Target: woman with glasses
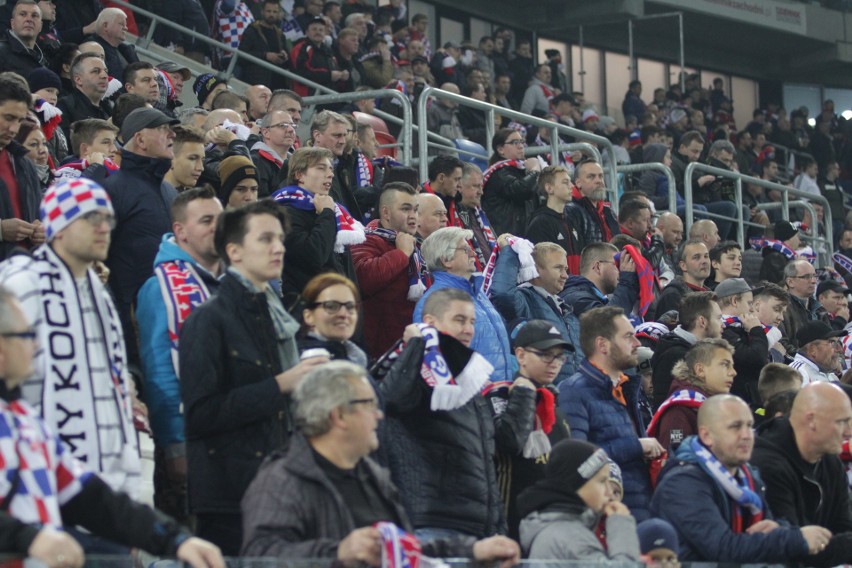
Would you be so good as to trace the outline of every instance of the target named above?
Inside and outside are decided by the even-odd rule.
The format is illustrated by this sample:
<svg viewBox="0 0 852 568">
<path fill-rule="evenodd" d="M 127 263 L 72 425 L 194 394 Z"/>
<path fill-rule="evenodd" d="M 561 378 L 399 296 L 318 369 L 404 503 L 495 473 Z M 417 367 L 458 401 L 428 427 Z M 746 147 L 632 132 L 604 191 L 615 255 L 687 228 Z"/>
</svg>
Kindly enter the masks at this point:
<svg viewBox="0 0 852 568">
<path fill-rule="evenodd" d="M 491 142 L 493 152 L 489 164 L 483 175 L 483 190 L 482 207 L 492 223 L 494 234 L 509 233 L 520 236 L 525 235 L 526 227 L 533 212 L 538 206 L 537 184 L 541 166 L 537 158 L 524 158 L 524 139 L 519 131 L 508 128 L 498 130 Z"/>
<path fill-rule="evenodd" d="M 339 274 L 333 273 L 325 273 L 312 278 L 305 287 L 302 293 L 302 299 L 304 303 L 302 332 L 298 342 L 300 354 L 304 355 L 307 351 L 315 349 L 325 349 L 330 355 L 330 359 L 342 359 L 366 367 L 368 362 L 367 354 L 351 340 L 357 326 L 359 315 L 360 296 L 357 288 L 351 280 Z"/>
</svg>

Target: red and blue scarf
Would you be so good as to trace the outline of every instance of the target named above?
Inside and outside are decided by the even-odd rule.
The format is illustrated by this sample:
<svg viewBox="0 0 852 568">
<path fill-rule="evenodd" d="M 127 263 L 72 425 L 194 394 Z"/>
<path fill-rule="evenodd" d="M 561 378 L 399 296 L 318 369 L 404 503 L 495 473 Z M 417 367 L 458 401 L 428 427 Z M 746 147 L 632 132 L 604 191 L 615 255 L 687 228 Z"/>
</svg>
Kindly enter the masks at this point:
<svg viewBox="0 0 852 568">
<path fill-rule="evenodd" d="M 517 278 L 517 283 L 521 284 L 539 276 L 532 254 L 534 246 L 530 241 L 517 237 L 508 237 L 508 243 L 518 256 L 520 264 L 520 267 Z M 492 253 L 483 273 L 484 278 L 482 290 L 485 294 L 488 294 L 496 265 L 501 249 L 500 245 L 495 243 Z"/>
<path fill-rule="evenodd" d="M 409 258 L 408 275 L 409 289 L 407 299 L 413 302 L 417 302 L 422 296 L 425 291 L 431 284 L 431 278 L 420 251 L 416 246 Z M 375 235 L 387 241 L 393 245 L 396 241 L 397 231 L 383 228 L 379 226 L 379 220 L 374 220 L 368 224 L 365 230 L 367 235 Z"/>
<path fill-rule="evenodd" d="M 343 253 L 345 246 L 363 243 L 366 239 L 365 231 L 362 224 L 354 218 L 343 205 L 335 202 L 334 211 L 338 230 L 334 247 L 335 253 Z M 271 197 L 277 202 L 305 211 L 315 211 L 314 194 L 309 190 L 296 186 L 290 186 L 279 189 Z"/>
<path fill-rule="evenodd" d="M 691 408 L 697 410 L 706 399 L 705 395 L 699 392 L 688 389 L 681 389 L 671 394 L 660 406 L 654 415 L 651 422 L 648 427 L 646 432 L 648 436 L 655 437 L 659 432 L 660 424 L 662 417 L 669 408 L 676 407 L 680 407 Z"/>
</svg>

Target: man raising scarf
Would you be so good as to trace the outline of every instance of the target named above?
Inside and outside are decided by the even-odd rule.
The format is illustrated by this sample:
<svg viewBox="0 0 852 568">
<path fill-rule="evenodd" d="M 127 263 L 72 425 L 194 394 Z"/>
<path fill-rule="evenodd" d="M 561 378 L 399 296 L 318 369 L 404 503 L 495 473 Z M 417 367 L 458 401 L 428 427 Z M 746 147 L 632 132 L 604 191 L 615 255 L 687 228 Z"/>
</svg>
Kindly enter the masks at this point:
<svg viewBox="0 0 852 568">
<path fill-rule="evenodd" d="M 749 464 L 754 446 L 753 420 L 751 410 L 741 399 L 732 395 L 718 395 L 707 398 L 698 411 L 698 435 L 685 439 L 662 472 L 651 503 L 651 514 L 670 523 L 677 529 L 680 545 L 679 560 L 689 562 L 736 562 L 785 563 L 806 560 L 806 556 L 820 552 L 832 534 L 821 527 L 809 526 L 800 528 L 784 527 L 772 520 L 763 492 L 764 484 Z"/>
<path fill-rule="evenodd" d="M 352 259 L 363 296 L 364 340 L 370 356 L 374 358 L 387 351 L 402 334 L 405 328 L 412 320 L 415 305 L 431 282 L 426 266 L 417 247 L 414 235 L 417 227 L 417 193 L 414 187 L 404 182 L 391 182 L 385 186 L 380 196 L 378 209 L 379 217 L 367 225 L 365 242 L 352 246 Z"/>
<path fill-rule="evenodd" d="M 286 306 L 292 306 L 307 282 L 313 277 L 323 272 L 337 272 L 357 282 L 350 252 L 350 245 L 361 243 L 366 239 L 363 226 L 349 214 L 345 207 L 335 202 L 329 195 L 334 175 L 332 163 L 333 157 L 331 151 L 318 147 L 305 147 L 296 151 L 289 160 L 288 186 L 278 190 L 271 197 L 287 208 L 292 228 L 287 234 L 282 290 Z"/>
</svg>

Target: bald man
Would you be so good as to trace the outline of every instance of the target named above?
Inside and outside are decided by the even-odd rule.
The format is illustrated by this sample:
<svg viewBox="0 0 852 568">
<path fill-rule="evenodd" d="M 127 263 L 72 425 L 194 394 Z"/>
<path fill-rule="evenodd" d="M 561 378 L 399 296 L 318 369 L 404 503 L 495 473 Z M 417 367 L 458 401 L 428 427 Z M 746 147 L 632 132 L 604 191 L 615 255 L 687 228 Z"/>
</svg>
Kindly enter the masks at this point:
<svg viewBox="0 0 852 568">
<path fill-rule="evenodd" d="M 443 201 L 440 197 L 434 194 L 420 193 L 417 197 L 418 207 L 417 238 L 420 242 L 439 229 L 447 226 L 448 222 L 448 213 Z"/>
<path fill-rule="evenodd" d="M 703 241 L 707 247 L 708 251 L 713 249 L 718 244 L 720 240 L 719 232 L 715 222 L 711 220 L 704 219 L 694 222 L 690 228 L 688 238 L 691 239 L 698 239 Z"/>
<path fill-rule="evenodd" d="M 754 444 L 753 418 L 750 408 L 738 397 L 726 393 L 708 398 L 698 410 L 698 435 L 685 438 L 662 473 L 651 503 L 652 514 L 671 523 L 678 532 L 680 547 L 679 560 L 695 562 L 759 562 L 782 563 L 805 560 L 810 565 L 814 554 L 822 552 L 831 537 L 831 532 L 819 526 L 783 527 L 773 520 L 757 473 L 749 464 Z"/>
<path fill-rule="evenodd" d="M 659 217 L 656 224 L 656 228 L 661 235 L 665 244 L 666 260 L 672 267 L 676 266 L 674 254 L 680 244 L 684 238 L 684 227 L 683 222 L 680 217 L 671 212 L 664 212 Z"/>
<path fill-rule="evenodd" d="M 777 517 L 797 526 L 815 524 L 830 530 L 834 535 L 826 548 L 813 562 L 816 566 L 834 566 L 852 562 L 852 514 L 849 507 L 849 488 L 843 465 L 839 457 L 844 442 L 852 436 L 852 405 L 849 398 L 841 388 L 833 384 L 820 382 L 804 386 L 795 399 L 789 418 L 776 418 L 762 427 L 757 441 L 753 463 L 759 467 L 764 477 L 769 505 Z"/>
</svg>

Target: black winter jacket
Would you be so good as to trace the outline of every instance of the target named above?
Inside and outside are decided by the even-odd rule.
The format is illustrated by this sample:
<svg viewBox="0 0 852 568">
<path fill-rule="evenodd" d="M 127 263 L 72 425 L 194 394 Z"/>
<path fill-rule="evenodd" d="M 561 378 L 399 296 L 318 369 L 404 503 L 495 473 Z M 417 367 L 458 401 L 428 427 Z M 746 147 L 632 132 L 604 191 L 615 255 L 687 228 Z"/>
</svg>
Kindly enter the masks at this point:
<svg viewBox="0 0 852 568">
<path fill-rule="evenodd" d="M 343 253 L 334 253 L 334 246 L 337 233 L 337 227 L 334 211 L 328 208 L 321 212 L 300 210 L 285 204 L 291 223 L 291 230 L 287 235 L 285 243 L 286 249 L 284 262 L 282 292 L 286 306 L 292 306 L 309 280 L 320 273 L 327 272 L 336 272 L 358 282 L 352 262 L 350 247 L 346 246 Z"/>
<path fill-rule="evenodd" d="M 653 395 L 653 405 L 656 410 L 669 395 L 672 379 L 671 371 L 676 363 L 682 359 L 691 346 L 691 344 L 673 331 L 661 337 L 655 349 L 651 360 Z"/>
<path fill-rule="evenodd" d="M 542 242 L 552 242 L 558 244 L 568 252 L 570 229 L 562 212 L 555 211 L 545 205 L 535 210 L 531 216 L 525 232 L 526 238 L 534 244 Z"/>
<path fill-rule="evenodd" d="M 762 325 L 758 325 L 747 332 L 743 327 L 728 326 L 722 331 L 722 336 L 735 350 L 733 355 L 734 365 L 737 374 L 730 392 L 743 399 L 746 403 L 755 408 L 759 408 L 762 402 L 757 389 L 758 378 L 764 365 L 769 362 L 769 343 Z"/>
<path fill-rule="evenodd" d="M 507 232 L 517 236 L 523 236 L 533 212 L 537 207 L 537 188 L 538 172 L 530 172 L 511 166 L 506 166 L 493 172 L 483 189 L 482 207 L 491 223 L 495 235 L 500 235 Z"/>
<path fill-rule="evenodd" d="M 105 62 L 108 70 L 109 76 L 123 81 L 123 72 L 126 65 L 140 61 L 134 45 L 129 43 L 121 43 L 118 47 L 114 47 L 99 35 L 93 34 L 89 39 L 98 43 L 104 48 L 105 54 Z"/>
<path fill-rule="evenodd" d="M 834 535 L 823 552 L 809 559 L 808 563 L 817 566 L 835 566 L 852 562 L 852 516 L 850 512 L 849 489 L 843 464 L 837 455 L 824 455 L 814 466 L 801 459 L 796 443 L 792 426 L 787 418 L 780 417 L 761 425 L 752 456 L 752 463 L 759 468 L 766 486 L 767 501 L 775 517 L 786 521 L 795 526 L 819 525 L 830 530 Z"/>
<path fill-rule="evenodd" d="M 482 538 L 505 530 L 494 462 L 495 450 L 495 425 L 489 402 L 479 393 L 460 408 L 450 411 L 431 411 L 430 406 L 430 391 L 420 375 L 424 346 L 422 338 L 412 338 L 381 383 L 380 389 L 385 402 L 388 419 L 388 458 L 394 481 L 400 489 L 404 504 L 415 527 L 439 527 L 456 530 Z"/>
<path fill-rule="evenodd" d="M 63 113 L 60 125 L 65 136 L 70 142 L 70 128 L 73 123 L 80 120 L 92 118 L 96 118 L 106 120 L 110 119 L 111 108 L 111 104 L 103 99 L 98 106 L 93 105 L 85 95 L 78 88 L 73 88 L 67 95 L 58 100 L 57 106 Z"/>
<path fill-rule="evenodd" d="M 281 393 L 275 376 L 299 362 L 295 338 L 299 325 L 292 319 L 287 330 L 289 337 L 285 346 L 289 354 L 289 361 L 282 362 L 275 339 L 276 335 L 265 295 L 252 293 L 232 274 L 226 272 L 216 296 L 195 309 L 186 321 L 181 331 L 179 354 L 182 400 L 184 404 L 188 469 L 189 508 L 194 513 L 239 513 L 242 497 L 265 457 L 282 445 L 290 429 L 289 397 Z"/>
<path fill-rule="evenodd" d="M 12 35 L 11 30 L 6 30 L 0 42 L 0 70 L 5 71 L 11 71 L 19 74 L 26 78 L 30 72 L 40 67 L 47 67 L 50 63 L 38 45 L 31 50 L 24 46 L 19 39 Z"/>
<path fill-rule="evenodd" d="M 27 149 L 13 139 L 6 147 L 13 165 L 15 176 L 18 182 L 21 214 L 23 220 L 29 222 L 39 219 L 39 207 L 42 196 L 41 185 L 36 171 L 32 163 L 26 157 Z M 14 218 L 14 214 L 8 190 L 4 182 L 0 179 L 0 219 Z M 9 256 L 19 243 L 0 241 L 0 261 Z"/>
<path fill-rule="evenodd" d="M 246 493 L 243 503 L 245 533 L 242 554 L 246 556 L 288 558 L 336 558 L 340 542 L 356 529 L 352 515 L 342 496 L 317 463 L 308 441 L 299 433 L 293 436 L 287 447 L 273 454 L 266 460 Z M 399 493 L 390 481 L 388 472 L 366 457 L 358 466 L 363 476 L 362 482 L 372 484 L 384 499 L 386 507 L 395 512 L 395 519 L 388 519 L 407 531 L 414 532 L 399 499 Z M 423 553 L 434 557 L 471 556 L 474 538 L 441 539 L 423 544 Z"/>
</svg>

